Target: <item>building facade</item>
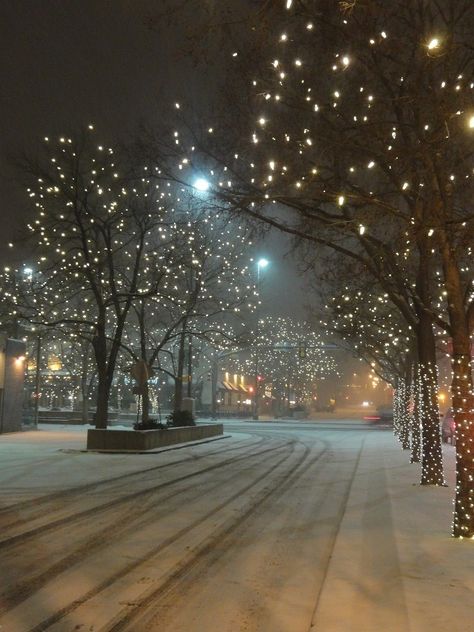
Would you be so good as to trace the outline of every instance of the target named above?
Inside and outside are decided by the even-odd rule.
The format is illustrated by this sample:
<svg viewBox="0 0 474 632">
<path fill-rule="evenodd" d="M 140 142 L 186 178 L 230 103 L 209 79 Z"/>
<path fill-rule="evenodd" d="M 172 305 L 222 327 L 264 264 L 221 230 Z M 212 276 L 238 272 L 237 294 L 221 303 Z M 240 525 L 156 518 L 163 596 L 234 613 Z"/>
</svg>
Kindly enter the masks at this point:
<svg viewBox="0 0 474 632">
<path fill-rule="evenodd" d="M 16 432 L 22 430 L 22 421 L 24 397 L 24 382 L 26 351 L 26 347 L 24 341 L 11 339 L 5 336 L 0 334 L 0 433 Z"/>
</svg>

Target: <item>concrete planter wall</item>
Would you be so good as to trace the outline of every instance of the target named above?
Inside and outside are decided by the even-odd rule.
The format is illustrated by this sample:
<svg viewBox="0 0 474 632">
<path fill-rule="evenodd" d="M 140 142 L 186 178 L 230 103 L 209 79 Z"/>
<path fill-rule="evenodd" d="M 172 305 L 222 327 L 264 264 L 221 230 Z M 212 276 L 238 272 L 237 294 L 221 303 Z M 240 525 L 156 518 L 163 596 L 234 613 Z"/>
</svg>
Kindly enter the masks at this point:
<svg viewBox="0 0 474 632">
<path fill-rule="evenodd" d="M 191 426 L 161 430 L 141 430 L 89 429 L 87 436 L 87 450 L 134 451 L 144 451 L 175 444 L 215 437 L 223 434 L 223 424 L 218 424 Z"/>
</svg>

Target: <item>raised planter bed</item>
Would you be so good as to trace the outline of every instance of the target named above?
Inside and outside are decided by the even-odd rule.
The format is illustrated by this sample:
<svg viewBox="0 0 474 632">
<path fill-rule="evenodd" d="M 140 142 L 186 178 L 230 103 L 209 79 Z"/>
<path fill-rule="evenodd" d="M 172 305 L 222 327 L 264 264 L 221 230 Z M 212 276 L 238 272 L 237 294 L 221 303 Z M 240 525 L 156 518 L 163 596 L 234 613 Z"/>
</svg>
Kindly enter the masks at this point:
<svg viewBox="0 0 474 632">
<path fill-rule="evenodd" d="M 223 424 L 213 424 L 211 425 L 188 426 L 161 430 L 143 430 L 89 429 L 87 435 L 87 450 L 132 451 L 144 451 L 175 444 L 215 437 L 223 434 Z"/>
</svg>

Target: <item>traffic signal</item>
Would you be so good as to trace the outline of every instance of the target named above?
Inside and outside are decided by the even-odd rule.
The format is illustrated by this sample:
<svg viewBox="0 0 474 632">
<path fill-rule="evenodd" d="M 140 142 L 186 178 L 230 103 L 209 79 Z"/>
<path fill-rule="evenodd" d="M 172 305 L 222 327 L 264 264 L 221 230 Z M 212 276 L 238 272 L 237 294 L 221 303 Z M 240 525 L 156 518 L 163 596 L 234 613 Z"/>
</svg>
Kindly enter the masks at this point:
<svg viewBox="0 0 474 632">
<path fill-rule="evenodd" d="M 298 357 L 301 359 L 305 359 L 306 357 L 306 344 L 304 343 L 300 343 L 298 347 Z"/>
</svg>

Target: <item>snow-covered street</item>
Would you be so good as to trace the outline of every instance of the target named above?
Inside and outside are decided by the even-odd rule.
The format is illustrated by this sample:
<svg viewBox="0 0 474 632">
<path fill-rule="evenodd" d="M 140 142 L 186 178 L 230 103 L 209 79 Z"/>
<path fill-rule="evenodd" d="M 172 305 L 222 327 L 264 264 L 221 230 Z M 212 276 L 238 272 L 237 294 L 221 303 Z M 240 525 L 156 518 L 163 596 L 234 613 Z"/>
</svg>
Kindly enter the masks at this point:
<svg viewBox="0 0 474 632">
<path fill-rule="evenodd" d="M 84 427 L 53 427 L 0 437 L 0 565 L 1 571 L 0 632 L 79 631 L 268 632 L 465 632 L 474 631 L 474 542 L 449 538 L 454 480 L 454 447 L 444 447 L 448 488 L 420 488 L 417 465 L 410 465 L 389 429 L 378 429 L 350 419 L 312 422 L 226 422 L 226 438 L 151 454 L 118 455 L 81 452 L 86 443 Z"/>
</svg>

